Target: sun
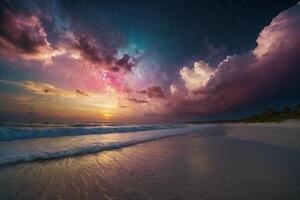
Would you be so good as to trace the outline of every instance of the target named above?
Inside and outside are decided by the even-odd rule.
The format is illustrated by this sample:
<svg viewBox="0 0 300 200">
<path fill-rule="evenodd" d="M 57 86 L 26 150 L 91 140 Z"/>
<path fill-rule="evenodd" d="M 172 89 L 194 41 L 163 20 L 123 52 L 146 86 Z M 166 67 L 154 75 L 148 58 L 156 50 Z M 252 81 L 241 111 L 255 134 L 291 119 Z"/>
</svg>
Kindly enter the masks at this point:
<svg viewBox="0 0 300 200">
<path fill-rule="evenodd" d="M 113 116 L 112 114 L 106 113 L 104 114 L 103 115 L 104 119 L 107 120 L 111 120 Z"/>
</svg>

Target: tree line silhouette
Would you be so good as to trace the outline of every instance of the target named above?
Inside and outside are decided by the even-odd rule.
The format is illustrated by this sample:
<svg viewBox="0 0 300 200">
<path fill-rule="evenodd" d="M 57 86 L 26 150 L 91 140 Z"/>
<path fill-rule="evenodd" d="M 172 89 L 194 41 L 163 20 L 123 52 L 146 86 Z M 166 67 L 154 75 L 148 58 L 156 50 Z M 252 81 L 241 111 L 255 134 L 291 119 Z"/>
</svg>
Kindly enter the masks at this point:
<svg viewBox="0 0 300 200">
<path fill-rule="evenodd" d="M 283 109 L 279 110 L 274 109 L 270 108 L 267 109 L 260 114 L 256 114 L 245 118 L 241 121 L 246 122 L 278 122 L 290 119 L 299 119 L 300 117 L 300 104 L 298 104 L 298 105 L 293 108 L 292 108 L 285 106 Z"/>
</svg>

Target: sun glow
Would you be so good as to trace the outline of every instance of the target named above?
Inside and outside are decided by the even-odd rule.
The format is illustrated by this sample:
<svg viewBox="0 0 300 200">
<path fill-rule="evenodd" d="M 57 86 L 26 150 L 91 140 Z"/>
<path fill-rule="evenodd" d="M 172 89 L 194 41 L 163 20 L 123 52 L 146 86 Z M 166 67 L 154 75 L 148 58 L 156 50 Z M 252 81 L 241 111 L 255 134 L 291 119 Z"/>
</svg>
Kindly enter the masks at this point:
<svg viewBox="0 0 300 200">
<path fill-rule="evenodd" d="M 113 115 L 108 113 L 104 113 L 103 116 L 105 120 L 111 120 L 113 117 Z"/>
<path fill-rule="evenodd" d="M 124 99 L 118 93 L 110 91 L 102 93 L 86 91 L 86 90 L 80 88 L 74 89 L 64 89 L 48 83 L 26 81 L 22 82 L 12 81 L 0 80 L 0 84 L 4 84 L 9 87 L 19 87 L 22 91 L 22 98 L 14 99 L 14 105 L 11 105 L 13 102 L 8 100 L 16 96 L 12 95 L 10 98 L 6 97 L 7 101 L 4 100 L 0 101 L 3 105 L 8 105 L 5 107 L 19 109 L 17 108 L 26 106 L 31 107 L 29 111 L 25 110 L 17 111 L 21 114 L 20 112 L 25 112 L 22 114 L 27 115 L 30 111 L 32 119 L 39 116 L 48 117 L 55 117 L 57 116 L 67 118 L 97 120 L 95 119 L 106 120 L 119 120 L 127 117 L 132 114 L 132 109 L 131 111 L 127 105 L 126 109 L 120 109 L 120 105 Z M 34 106 L 31 106 L 32 102 L 35 102 Z"/>
</svg>

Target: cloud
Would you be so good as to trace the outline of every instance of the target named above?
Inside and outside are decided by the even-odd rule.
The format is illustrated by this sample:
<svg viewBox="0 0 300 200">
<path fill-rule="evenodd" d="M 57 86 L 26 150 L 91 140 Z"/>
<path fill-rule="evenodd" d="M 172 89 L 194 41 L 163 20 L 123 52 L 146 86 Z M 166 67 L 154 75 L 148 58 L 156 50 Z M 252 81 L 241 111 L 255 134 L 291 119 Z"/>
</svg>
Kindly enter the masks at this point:
<svg viewBox="0 0 300 200">
<path fill-rule="evenodd" d="M 255 103 L 261 103 L 275 100 L 281 97 L 289 95 L 292 93 L 295 95 L 300 87 L 298 74 L 300 73 L 300 62 L 299 58 L 300 52 L 300 6 L 299 4 L 283 12 L 273 19 L 272 22 L 261 31 L 257 40 L 257 47 L 247 53 L 229 56 L 216 67 L 210 66 L 203 61 L 197 61 L 193 67 L 183 67 L 180 71 L 181 77 L 187 89 L 192 95 L 182 99 L 178 103 L 177 111 L 204 114 L 222 113 L 239 107 L 252 105 Z"/>
<path fill-rule="evenodd" d="M 171 83 L 170 90 L 170 91 L 172 95 L 178 92 L 178 89 L 176 85 L 172 84 Z"/>
<path fill-rule="evenodd" d="M 45 95 L 62 97 L 73 98 L 78 98 L 78 94 L 80 96 L 88 96 L 88 94 L 86 91 L 77 89 L 76 88 L 75 92 L 68 90 L 64 90 L 66 89 L 59 88 L 51 84 L 38 82 L 30 81 L 19 81 L 21 82 L 16 81 L 4 80 L 0 80 L 0 83 L 8 84 L 10 85 L 14 85 L 22 88 L 25 90 L 30 92 L 34 94 L 41 95 Z"/>
<path fill-rule="evenodd" d="M 195 62 L 193 67 L 183 67 L 180 71 L 181 78 L 182 78 L 184 82 L 187 89 L 191 91 L 198 89 L 201 87 L 204 87 L 207 82 L 210 78 L 211 74 L 212 76 L 213 71 L 212 67 L 209 66 L 209 64 L 204 62 L 205 61 L 199 60 L 201 61 Z"/>
<path fill-rule="evenodd" d="M 80 96 L 89 96 L 89 94 L 84 90 L 77 89 L 75 90 L 76 94 L 78 94 Z"/>
<path fill-rule="evenodd" d="M 38 53 L 45 49 L 49 48 L 49 43 L 47 40 L 47 35 L 40 21 L 36 16 L 22 15 L 17 15 L 5 9 L 1 15 L 0 35 L 2 43 L 10 46 L 14 48 L 18 51 L 22 53 L 26 53 L 31 54 Z"/>
<path fill-rule="evenodd" d="M 120 108 L 127 108 L 129 106 L 125 105 L 119 105 Z"/>
<path fill-rule="evenodd" d="M 42 60 L 48 63 L 52 56 L 58 55 L 58 51 L 51 48 L 51 45 L 47 38 L 47 34 L 39 18 L 35 15 L 23 14 L 15 13 L 7 9 L 3 8 L 0 11 L 0 47 L 3 54 L 7 53 L 10 57 L 12 54 L 21 56 L 23 59 L 28 60 L 35 59 Z"/>
<path fill-rule="evenodd" d="M 128 54 L 124 54 L 122 58 L 117 60 L 116 64 L 117 66 L 122 68 L 126 70 L 127 71 L 131 71 L 132 67 L 136 64 L 134 62 L 130 61 L 130 56 Z"/>
<path fill-rule="evenodd" d="M 114 51 L 108 51 L 106 52 L 101 46 L 97 40 L 91 37 L 86 36 L 81 34 L 82 35 L 77 36 L 76 35 L 72 45 L 74 49 L 79 51 L 81 58 L 85 61 L 87 61 L 97 67 L 103 68 L 110 71 L 115 72 L 123 71 L 124 72 L 129 72 L 135 64 L 134 59 L 130 56 L 128 54 L 124 54 L 123 57 L 119 58 L 116 57 L 116 50 Z"/>
<path fill-rule="evenodd" d="M 50 84 L 44 83 L 35 82 L 31 81 L 24 81 L 26 82 L 17 83 L 19 84 L 25 89 L 32 92 L 36 94 L 45 95 L 49 95 L 60 96 L 65 94 L 66 93 L 62 90 Z"/>
<path fill-rule="evenodd" d="M 84 90 L 80 89 L 76 89 L 75 92 L 68 90 L 62 89 L 55 86 L 47 83 L 43 83 L 30 81 L 24 81 L 26 82 L 17 83 L 25 89 L 36 94 L 43 95 L 48 95 L 64 97 L 71 98 L 84 97 L 88 97 L 90 96 L 88 92 Z"/>
<path fill-rule="evenodd" d="M 149 87 L 145 90 L 143 90 L 139 93 L 147 95 L 150 98 L 164 98 L 165 96 L 165 95 L 161 87 L 157 86 L 151 86 L 153 87 Z"/>
<path fill-rule="evenodd" d="M 148 103 L 148 101 L 141 99 L 133 98 L 129 98 L 128 100 L 135 103 L 139 104 L 142 103 L 143 104 L 144 103 Z"/>
<path fill-rule="evenodd" d="M 32 92 L 38 94 L 58 95 L 60 95 L 61 94 L 63 90 L 58 88 L 53 85 L 47 83 L 43 83 L 31 81 L 23 81 L 21 82 L 9 80 L 0 80 L 0 83 L 12 85 L 18 86 L 24 88 L 24 89 Z"/>
<path fill-rule="evenodd" d="M 79 35 L 76 42 L 74 45 L 74 48 L 79 50 L 80 53 L 83 59 L 85 59 L 93 63 L 98 63 L 102 62 L 102 56 L 99 49 L 96 44 L 96 40 L 83 35 Z"/>
<path fill-rule="evenodd" d="M 55 57 L 64 56 L 79 61 L 84 65 L 114 72 L 118 72 L 125 73 L 130 72 L 137 62 L 136 58 L 126 53 L 120 56 L 119 49 L 123 47 L 124 41 L 118 37 L 111 38 L 105 35 L 109 34 L 103 34 L 97 37 L 93 37 L 93 34 L 87 32 L 82 28 L 73 28 L 78 27 L 66 20 L 62 20 L 56 16 L 52 16 L 50 11 L 42 12 L 37 4 L 33 3 L 36 9 L 29 8 L 17 9 L 12 9 L 19 6 L 17 2 L 10 4 L 11 3 L 1 5 L 0 12 L 0 55 L 5 59 L 12 56 L 26 60 L 35 60 L 47 64 L 52 64 Z M 48 32 L 51 37 L 51 43 L 48 38 Z"/>
</svg>

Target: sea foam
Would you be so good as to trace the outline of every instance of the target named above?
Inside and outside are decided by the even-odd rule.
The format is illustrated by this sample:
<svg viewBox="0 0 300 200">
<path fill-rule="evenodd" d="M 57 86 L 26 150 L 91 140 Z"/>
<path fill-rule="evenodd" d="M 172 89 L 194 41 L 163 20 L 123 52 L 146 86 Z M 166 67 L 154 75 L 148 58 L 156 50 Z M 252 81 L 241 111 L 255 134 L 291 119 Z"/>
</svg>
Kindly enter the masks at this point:
<svg viewBox="0 0 300 200">
<path fill-rule="evenodd" d="M 189 125 L 185 127 L 168 129 L 122 133 L 100 134 L 88 135 L 72 136 L 62 137 L 42 138 L 23 140 L 0 142 L 0 165 L 5 165 L 29 161 L 44 159 L 51 159 L 72 156 L 82 154 L 93 153 L 107 150 L 116 149 L 133 145 L 149 141 L 157 140 L 162 138 L 189 133 L 195 131 L 214 126 L 215 125 Z"/>
<path fill-rule="evenodd" d="M 151 130 L 165 129 L 183 127 L 183 124 L 173 124 L 159 125 L 153 124 L 155 125 L 144 125 L 110 126 L 86 126 L 88 127 L 80 126 L 56 127 L 14 127 L 16 126 L 8 127 L 0 127 L 0 141 L 8 141 L 13 140 L 28 139 L 46 137 L 72 136 L 80 135 L 99 134 L 116 133 L 131 132 Z"/>
</svg>

